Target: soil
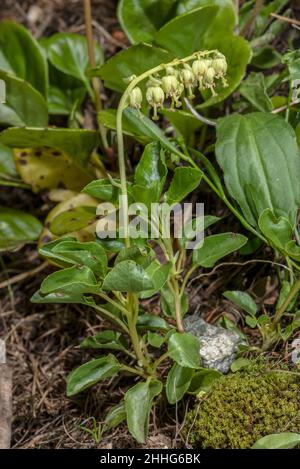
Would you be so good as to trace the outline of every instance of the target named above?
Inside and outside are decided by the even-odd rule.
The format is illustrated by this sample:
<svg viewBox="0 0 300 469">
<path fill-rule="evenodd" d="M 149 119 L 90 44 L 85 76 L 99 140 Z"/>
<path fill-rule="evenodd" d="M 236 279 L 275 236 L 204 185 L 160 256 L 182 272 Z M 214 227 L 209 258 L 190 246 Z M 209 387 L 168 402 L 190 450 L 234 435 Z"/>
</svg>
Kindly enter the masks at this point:
<svg viewBox="0 0 300 469">
<path fill-rule="evenodd" d="M 114 379 L 98 386 L 75 399 L 68 399 L 65 394 L 65 377 L 76 366 L 91 358 L 92 354 L 81 350 L 78 345 L 85 336 L 105 328 L 108 324 L 92 311 L 77 305 L 32 305 L 29 298 L 39 287 L 41 281 L 53 268 L 45 265 L 36 252 L 35 246 L 25 246 L 21 250 L 0 257 L 1 266 L 0 277 L 0 337 L 6 339 L 8 360 L 13 372 L 13 415 L 12 448 L 118 448 L 137 447 L 124 425 L 99 439 L 97 433 L 93 436 L 84 429 L 92 429 L 94 418 L 100 431 L 104 416 L 111 405 L 119 402 L 127 388 L 126 379 Z M 223 266 L 210 272 L 196 272 L 201 276 L 190 285 L 190 312 L 200 312 L 207 321 L 214 323 L 224 314 L 242 328 L 244 327 L 240 313 L 221 296 L 226 289 L 249 289 L 263 308 L 272 308 L 277 298 L 276 284 L 271 267 L 247 256 L 238 264 L 232 255 Z M 25 0 L 19 1 L 1 0 L 0 19 L 13 19 L 27 26 L 36 38 L 59 31 L 85 33 L 82 0 Z M 183 447 L 184 443 L 180 434 L 180 427 L 190 404 L 188 400 L 179 404 L 177 409 L 168 408 L 163 401 L 158 401 L 154 409 L 147 448 Z M 116 0 L 93 0 L 93 10 L 95 39 L 100 41 L 107 58 L 128 44 L 116 18 Z M 46 194 L 35 195 L 28 191 L 0 187 L 0 204 L 29 211 L 42 220 L 49 210 L 50 204 Z M 223 217 L 222 228 L 225 232 L 228 224 L 232 230 L 235 223 L 222 204 L 203 188 L 199 196 L 205 203 L 207 213 Z M 143 305 L 152 310 L 159 308 L 157 297 Z M 290 352 L 286 350 L 274 352 L 274 357 L 284 356 Z M 255 343 L 257 339 L 251 330 L 244 329 Z M 267 260 L 270 255 L 267 249 L 263 254 Z"/>
</svg>

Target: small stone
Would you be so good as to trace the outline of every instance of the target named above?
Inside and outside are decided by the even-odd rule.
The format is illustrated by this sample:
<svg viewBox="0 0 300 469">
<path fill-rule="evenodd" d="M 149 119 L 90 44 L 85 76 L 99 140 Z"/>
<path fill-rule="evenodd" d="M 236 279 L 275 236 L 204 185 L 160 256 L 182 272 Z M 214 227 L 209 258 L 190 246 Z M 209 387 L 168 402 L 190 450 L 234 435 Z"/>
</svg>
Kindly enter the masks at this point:
<svg viewBox="0 0 300 469">
<path fill-rule="evenodd" d="M 242 342 L 241 337 L 236 333 L 221 327 L 209 324 L 197 315 L 189 315 L 183 320 L 185 331 L 192 334 L 198 338 L 201 344 L 200 351 L 201 362 L 203 367 L 214 369 L 222 373 L 227 373 L 229 370 L 231 365 L 235 358 L 238 347 Z"/>
</svg>

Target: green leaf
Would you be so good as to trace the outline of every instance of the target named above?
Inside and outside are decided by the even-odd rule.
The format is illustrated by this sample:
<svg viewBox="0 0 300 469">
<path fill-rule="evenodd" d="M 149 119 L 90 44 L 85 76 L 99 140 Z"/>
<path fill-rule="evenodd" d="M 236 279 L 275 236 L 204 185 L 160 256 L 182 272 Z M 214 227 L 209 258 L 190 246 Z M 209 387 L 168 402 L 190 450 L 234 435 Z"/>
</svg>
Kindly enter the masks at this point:
<svg viewBox="0 0 300 469">
<path fill-rule="evenodd" d="M 136 168 L 134 178 L 135 184 L 137 184 L 148 189 L 151 195 L 151 202 L 159 202 L 166 178 L 167 170 L 165 163 L 164 151 L 160 147 L 159 142 L 154 142 L 147 145 L 145 148 L 141 158 Z"/>
<path fill-rule="evenodd" d="M 90 89 L 89 80 L 86 74 L 89 64 L 89 58 L 87 46 L 87 42 L 85 37 L 77 34 L 67 33 L 56 33 L 47 40 L 47 50 L 48 58 L 52 65 L 62 72 L 75 78 L 84 83 L 87 89 Z M 104 62 L 102 50 L 98 44 L 94 43 L 94 48 L 95 58 L 97 65 L 101 65 Z"/>
<path fill-rule="evenodd" d="M 193 374 L 193 369 L 191 368 L 183 367 L 175 363 L 172 367 L 168 374 L 167 378 L 166 387 L 166 393 L 169 404 L 174 404 L 182 399 L 182 398 L 187 391 L 190 385 Z"/>
<path fill-rule="evenodd" d="M 157 380 L 150 380 L 146 382 L 140 382 L 128 390 L 125 395 L 125 407 L 126 411 L 128 428 L 132 436 L 140 443 L 145 443 L 148 433 L 149 420 L 153 399 L 162 392 L 162 383 Z"/>
<path fill-rule="evenodd" d="M 156 331 L 159 330 L 164 330 L 166 331 L 170 329 L 170 327 L 166 321 L 162 318 L 153 314 L 150 314 L 146 313 L 139 316 L 137 322 L 137 327 L 140 329 L 144 329 Z"/>
<path fill-rule="evenodd" d="M 67 395 L 72 396 L 79 393 L 88 388 L 92 386 L 100 381 L 112 376 L 116 374 L 121 368 L 121 366 L 117 359 L 112 355 L 107 355 L 107 356 L 96 359 L 88 362 L 82 365 L 70 373 L 67 380 Z"/>
<path fill-rule="evenodd" d="M 107 257 L 104 248 L 96 242 L 84 242 L 65 240 L 58 243 L 53 247 L 52 251 L 55 260 L 55 254 L 58 254 L 59 258 L 63 260 L 68 264 L 74 265 L 84 265 L 90 268 L 96 276 L 103 278 L 107 270 Z"/>
<path fill-rule="evenodd" d="M 203 244 L 201 247 L 194 250 L 193 255 L 193 264 L 198 265 L 204 267 L 213 267 L 217 261 L 231 253 L 239 249 L 247 242 L 247 238 L 242 235 L 234 233 L 223 233 L 205 237 Z"/>
<path fill-rule="evenodd" d="M 253 362 L 252 360 L 242 357 L 241 357 L 237 359 L 231 364 L 231 371 L 234 373 L 242 369 L 249 367 Z"/>
<path fill-rule="evenodd" d="M 148 331 L 147 336 L 147 341 L 151 346 L 156 348 L 160 348 L 167 338 L 166 335 L 162 335 L 154 332 Z"/>
<path fill-rule="evenodd" d="M 42 294 L 57 293 L 61 292 L 69 294 L 94 293 L 99 292 L 99 286 L 93 273 L 92 270 L 84 266 L 72 266 L 72 267 L 54 272 L 44 279 L 41 285 L 40 290 Z"/>
<path fill-rule="evenodd" d="M 253 57 L 250 64 L 260 69 L 265 70 L 272 68 L 279 65 L 281 62 L 282 57 L 277 51 L 274 47 L 267 45 L 267 46 L 259 48 L 255 50 L 254 49 Z M 267 32 L 266 35 L 268 34 Z M 259 42 L 259 37 L 258 40 Z"/>
<path fill-rule="evenodd" d="M 128 85 L 123 79 L 134 75 L 139 76 L 144 72 L 163 63 L 168 63 L 174 58 L 173 54 L 162 49 L 148 44 L 138 44 L 116 54 L 101 67 L 92 71 L 93 75 L 99 76 L 103 80 L 105 81 L 105 86 L 116 91 L 124 91 Z"/>
<path fill-rule="evenodd" d="M 272 245 L 276 248 L 282 251 L 284 250 L 287 243 L 292 239 L 293 229 L 288 219 L 283 217 L 276 218 L 270 209 L 265 209 L 262 213 L 259 218 L 258 223 L 260 229 L 263 234 Z"/>
<path fill-rule="evenodd" d="M 163 26 L 158 32 L 155 37 L 156 44 L 167 50 L 171 51 L 176 57 L 185 57 L 196 51 L 203 50 L 209 36 L 214 25 L 214 20 L 219 9 L 214 5 L 206 5 L 181 15 L 173 19 Z M 222 30 L 225 32 L 230 31 L 231 25 L 224 24 Z"/>
<path fill-rule="evenodd" d="M 80 129 L 46 128 L 9 128 L 0 134 L 0 142 L 10 147 L 27 148 L 33 148 L 46 146 L 57 150 L 67 154 L 72 160 L 76 164 L 80 167 L 87 167 L 88 160 L 92 151 L 98 144 L 98 135 L 96 131 Z"/>
<path fill-rule="evenodd" d="M 12 150 L 8 147 L 0 143 L 0 176 L 4 175 L 5 176 L 13 177 L 17 177 L 18 173 L 17 174 L 16 167 L 14 161 Z"/>
<path fill-rule="evenodd" d="M 58 214 L 52 221 L 49 228 L 52 233 L 57 236 L 61 236 L 65 234 L 71 233 L 86 227 L 91 224 L 96 220 L 96 208 L 88 206 L 79 206 L 77 207 L 71 208 Z"/>
<path fill-rule="evenodd" d="M 263 73 L 257 73 L 251 72 L 247 79 L 243 81 L 239 89 L 241 95 L 249 101 L 255 109 L 264 112 L 269 112 L 273 109 L 273 105 L 271 100 L 268 95 L 266 89 L 265 79 Z"/>
<path fill-rule="evenodd" d="M 103 201 L 108 201 L 117 202 L 120 192 L 119 188 L 112 184 L 111 180 L 107 179 L 98 179 L 91 182 L 81 191 Z M 120 180 L 114 179 L 113 181 L 118 184 L 120 184 Z"/>
<path fill-rule="evenodd" d="M 126 419 L 126 414 L 125 405 L 123 401 L 120 402 L 120 403 L 114 406 L 110 409 L 106 415 L 104 422 L 105 427 L 106 431 L 107 431 L 117 426 Z"/>
<path fill-rule="evenodd" d="M 300 433 L 286 432 L 274 434 L 267 435 L 263 437 L 256 441 L 252 448 L 253 449 L 289 449 L 293 448 L 300 443 Z"/>
<path fill-rule="evenodd" d="M 115 265 L 123 261 L 129 260 L 133 261 L 141 266 L 146 269 L 150 264 L 152 260 L 154 255 L 153 251 L 149 250 L 149 248 L 141 248 L 137 246 L 130 246 L 129 248 L 125 247 L 121 249 L 117 256 L 115 260 Z"/>
<path fill-rule="evenodd" d="M 216 154 L 217 160 L 223 171 L 226 185 L 229 192 L 239 205 L 246 219 L 251 225 L 256 226 L 260 215 L 268 207 L 276 217 L 282 216 L 288 219 L 294 228 L 296 215 L 300 201 L 300 187 L 298 183 L 300 175 L 300 161 L 295 132 L 287 122 L 280 117 L 271 114 L 257 113 L 252 113 L 247 115 L 236 115 L 221 119 L 217 127 L 217 135 Z M 280 187 L 285 187 L 284 191 L 277 190 Z"/>
<path fill-rule="evenodd" d="M 163 312 L 166 316 L 170 316 L 174 318 L 175 318 L 175 300 L 173 291 L 172 291 L 167 283 L 162 287 L 161 288 L 160 292 L 161 298 L 161 307 Z M 181 313 L 183 317 L 187 312 L 189 307 L 189 305 L 188 296 L 187 295 L 185 291 L 181 297 Z"/>
<path fill-rule="evenodd" d="M 180 157 L 182 156 L 173 143 L 165 135 L 161 129 L 150 119 L 146 116 L 141 114 L 136 110 L 128 107 L 123 113 L 123 129 L 124 133 L 133 136 L 139 141 L 144 144 L 150 143 L 154 141 L 158 141 L 161 143 L 162 147 L 171 152 L 176 154 Z M 100 123 L 111 129 L 116 130 L 116 111 L 112 109 L 102 111 L 98 114 Z"/>
<path fill-rule="evenodd" d="M 223 293 L 224 296 L 246 312 L 253 316 L 255 316 L 257 312 L 257 307 L 255 302 L 248 293 L 241 291 L 227 291 Z"/>
<path fill-rule="evenodd" d="M 192 394 L 198 394 L 202 392 L 208 392 L 210 389 L 214 381 L 218 379 L 223 376 L 222 373 L 218 372 L 217 370 L 209 369 L 199 369 L 201 370 L 195 372 L 193 376 L 189 387 L 188 392 Z"/>
<path fill-rule="evenodd" d="M 188 333 L 175 333 L 171 335 L 168 344 L 168 352 L 170 357 L 177 363 L 181 366 L 184 367 L 196 369 L 200 367 L 200 355 L 199 357 L 200 344 L 199 340 L 194 336 Z"/>
<path fill-rule="evenodd" d="M 198 227 L 200 227 L 199 232 L 202 228 L 201 217 L 197 217 L 197 218 L 190 219 L 184 226 L 184 232 L 183 236 L 179 239 L 179 244 L 184 247 L 188 240 L 189 241 L 194 239 L 196 230 L 197 229 L 198 231 Z M 210 226 L 221 220 L 221 219 L 222 218 L 213 216 L 207 215 L 203 217 L 203 229 L 205 230 Z"/>
<path fill-rule="evenodd" d="M 173 178 L 171 183 L 165 195 L 165 200 L 168 204 L 173 205 L 179 202 L 187 196 L 191 192 L 196 189 L 200 182 L 202 177 L 202 172 L 195 168 L 182 166 L 175 169 Z"/>
<path fill-rule="evenodd" d="M 139 294 L 140 298 L 144 299 L 149 298 L 159 291 L 166 283 L 170 273 L 172 266 L 171 262 L 165 263 L 167 264 L 161 265 L 158 261 L 154 260 L 146 269 L 146 271 L 154 286 L 151 290 L 146 290 Z"/>
<path fill-rule="evenodd" d="M 107 349 L 118 350 L 123 351 L 128 349 L 128 345 L 121 333 L 111 330 L 106 330 L 98 333 L 93 336 L 87 337 L 81 342 L 80 347 L 86 349 L 90 348 L 93 349 Z"/>
<path fill-rule="evenodd" d="M 123 261 L 114 266 L 111 271 L 107 274 L 105 278 L 102 286 L 103 290 L 112 290 L 124 292 L 138 292 L 151 289 L 154 286 L 152 281 L 146 271 L 139 265 L 135 262 L 131 260 L 126 260 L 128 261 Z"/>
<path fill-rule="evenodd" d="M 122 28 L 129 39 L 132 43 L 147 42 L 151 42 L 153 39 L 157 31 L 170 17 L 175 9 L 173 0 L 164 0 L 163 2 L 160 0 L 121 0 L 118 5 L 117 15 Z M 157 13 L 159 8 L 159 16 Z"/>
<path fill-rule="evenodd" d="M 176 132 L 178 137 L 182 137 L 187 145 L 194 145 L 194 134 L 199 128 L 203 126 L 203 123 L 198 119 L 188 112 L 180 110 L 174 110 L 163 108 L 160 111 L 168 120 L 174 128 Z"/>
<path fill-rule="evenodd" d="M 4 80 L 6 87 L 6 102 L 0 106 L 0 123 L 16 126 L 34 126 L 38 127 L 47 125 L 48 121 L 48 116 L 47 103 L 40 93 L 31 86 L 28 82 L 0 70 L 0 79 Z"/>
<path fill-rule="evenodd" d="M 23 26 L 11 21 L 2 21 L 0 24 L 0 69 L 28 82 L 45 97 L 47 95 L 48 77 L 47 63 L 39 45 L 36 41 Z"/>
<path fill-rule="evenodd" d="M 72 292 L 70 293 L 63 292 L 51 293 L 45 295 L 40 292 L 42 291 L 36 291 L 30 300 L 32 303 L 47 304 L 66 304 L 70 303 L 75 304 L 82 304 L 87 305 L 85 298 L 82 294 Z"/>
<path fill-rule="evenodd" d="M 229 30 L 232 30 L 235 20 L 235 16 L 233 6 L 231 0 L 182 0 L 175 2 L 172 0 L 141 0 L 120 0 L 118 7 L 118 18 L 122 27 L 130 41 L 133 43 L 144 42 L 151 42 L 154 38 L 158 30 L 169 20 L 176 16 L 184 13 L 202 5 L 212 4 L 220 7 L 218 11 L 218 23 L 216 23 L 216 28 L 224 26 Z M 212 28 L 209 33 L 213 33 Z"/>
<path fill-rule="evenodd" d="M 31 215 L 21 211 L 0 206 L 0 252 L 13 249 L 16 249 L 22 246 L 23 244 L 33 242 L 37 240 L 42 230 L 42 225 L 38 219 Z"/>
</svg>

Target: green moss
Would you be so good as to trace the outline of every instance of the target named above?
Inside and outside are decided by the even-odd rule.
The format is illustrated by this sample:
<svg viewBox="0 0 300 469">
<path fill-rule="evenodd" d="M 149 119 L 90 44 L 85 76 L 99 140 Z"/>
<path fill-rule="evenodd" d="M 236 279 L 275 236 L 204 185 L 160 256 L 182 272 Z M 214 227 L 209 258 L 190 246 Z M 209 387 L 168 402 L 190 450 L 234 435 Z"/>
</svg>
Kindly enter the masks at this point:
<svg viewBox="0 0 300 469">
<path fill-rule="evenodd" d="M 286 431 L 300 432 L 300 382 L 299 375 L 285 371 L 268 371 L 259 369 L 247 372 L 239 372 L 225 376 L 213 383 L 211 390 L 196 403 L 195 408 L 188 413 L 185 431 L 189 443 L 196 447 L 207 448 L 224 448 L 243 449 L 250 448 L 256 440 L 268 434 Z"/>
</svg>

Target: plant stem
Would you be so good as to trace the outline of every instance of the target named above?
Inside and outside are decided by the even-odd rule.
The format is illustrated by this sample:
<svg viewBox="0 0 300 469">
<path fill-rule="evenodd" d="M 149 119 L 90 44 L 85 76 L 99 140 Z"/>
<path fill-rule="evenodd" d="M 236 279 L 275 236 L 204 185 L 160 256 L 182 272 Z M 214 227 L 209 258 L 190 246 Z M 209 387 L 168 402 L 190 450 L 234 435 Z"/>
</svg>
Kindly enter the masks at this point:
<svg viewBox="0 0 300 469">
<path fill-rule="evenodd" d="M 296 296 L 300 289 L 300 279 L 298 279 L 293 286 L 290 291 L 286 299 L 276 312 L 273 320 L 273 324 L 276 325 L 280 320 L 289 305 L 294 298 Z"/>
<path fill-rule="evenodd" d="M 124 371 L 128 371 L 130 373 L 136 374 L 146 379 L 147 377 L 148 379 L 148 375 L 144 373 L 143 372 L 136 369 L 128 366 L 126 365 L 122 365 L 122 370 Z"/>
<path fill-rule="evenodd" d="M 87 46 L 88 50 L 89 62 L 90 66 L 94 68 L 96 65 L 94 50 L 94 44 L 92 26 L 91 0 L 83 0 L 84 6 L 84 11 L 86 32 Z M 97 113 L 102 109 L 102 105 L 100 93 L 101 87 L 99 79 L 96 77 L 92 77 L 92 83 L 94 91 L 95 105 Z M 104 149 L 108 148 L 107 135 L 107 131 L 105 127 L 98 123 L 99 131 Z"/>
<path fill-rule="evenodd" d="M 89 305 L 92 307 L 97 310 L 105 316 L 103 317 L 106 317 L 110 319 L 113 323 L 115 323 L 120 326 L 120 328 L 124 330 L 128 335 L 129 333 L 129 328 L 116 316 L 108 311 L 104 308 L 103 308 L 99 305 Z"/>
<path fill-rule="evenodd" d="M 134 350 L 139 363 L 146 371 L 148 363 L 146 359 L 141 348 L 140 339 L 138 335 L 136 326 L 138 317 L 139 307 L 138 299 L 136 294 L 129 292 L 127 298 L 128 309 L 130 312 L 127 319 L 128 323 L 128 327 L 130 336 Z"/>
</svg>

